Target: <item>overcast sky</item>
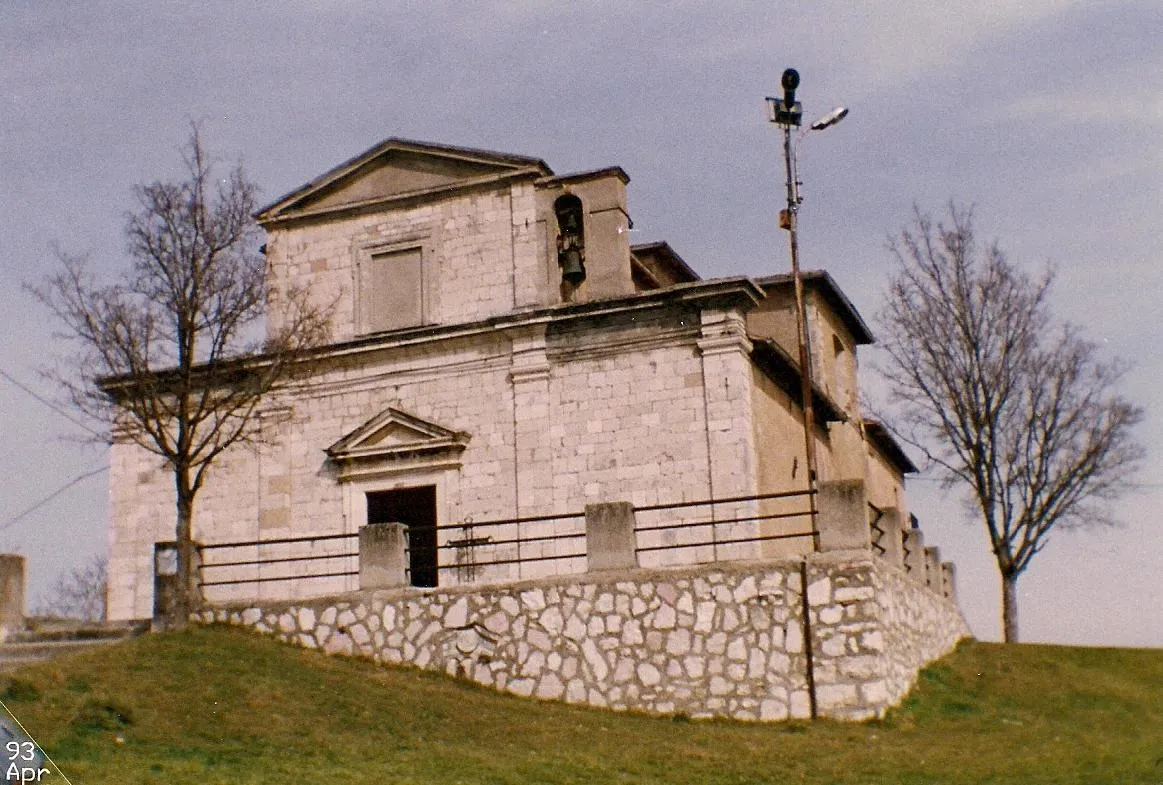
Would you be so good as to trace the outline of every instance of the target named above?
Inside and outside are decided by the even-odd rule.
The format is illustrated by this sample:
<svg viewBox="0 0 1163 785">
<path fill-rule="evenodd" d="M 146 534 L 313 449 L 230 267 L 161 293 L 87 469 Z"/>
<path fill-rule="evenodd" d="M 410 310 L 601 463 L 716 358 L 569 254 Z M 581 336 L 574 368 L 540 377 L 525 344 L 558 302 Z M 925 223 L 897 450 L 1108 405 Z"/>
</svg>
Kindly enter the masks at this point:
<svg viewBox="0 0 1163 785">
<path fill-rule="evenodd" d="M 794 65 L 803 76 L 799 96 L 810 118 L 843 103 L 852 110 L 842 124 L 802 141 L 801 245 L 805 268 L 827 268 L 870 323 L 881 303 L 891 268 L 885 237 L 909 221 L 913 205 L 938 213 L 949 199 L 976 206 L 978 229 L 1031 271 L 1057 264 L 1055 306 L 1110 352 L 1135 362 L 1124 392 L 1149 409 L 1139 435 L 1150 453 L 1137 492 L 1116 507 L 1121 528 L 1056 535 L 1019 584 L 1023 638 L 1051 642 L 1163 646 L 1163 451 L 1159 296 L 1163 291 L 1163 8 L 1159 2 L 1025 0 L 850 2 L 622 3 L 162 2 L 0 0 L 0 371 L 44 398 L 54 393 L 35 373 L 55 345 L 46 315 L 19 287 L 53 269 L 53 247 L 85 253 L 112 275 L 124 266 L 122 229 L 133 185 L 180 174 L 179 148 L 195 118 L 209 147 L 227 161 L 241 158 L 269 201 L 391 135 L 542 157 L 559 173 L 620 164 L 627 172 L 636 243 L 666 239 L 703 277 L 787 271 L 786 237 L 774 224 L 783 194 L 780 133 L 766 122 L 764 96 L 777 93 L 782 69 Z M 0 549 L 27 555 L 34 599 L 64 569 L 106 549 L 106 452 L 67 441 L 81 431 L 0 374 L 0 404 L 5 448 L 0 454 Z M 998 639 L 998 582 L 984 538 L 957 500 L 923 477 L 911 484 L 910 497 L 930 542 L 958 564 L 962 605 L 978 637 Z M 75 480 L 94 471 L 30 514 L 13 518 Z M 870 385 L 875 355 L 864 352 L 861 371 Z"/>
</svg>

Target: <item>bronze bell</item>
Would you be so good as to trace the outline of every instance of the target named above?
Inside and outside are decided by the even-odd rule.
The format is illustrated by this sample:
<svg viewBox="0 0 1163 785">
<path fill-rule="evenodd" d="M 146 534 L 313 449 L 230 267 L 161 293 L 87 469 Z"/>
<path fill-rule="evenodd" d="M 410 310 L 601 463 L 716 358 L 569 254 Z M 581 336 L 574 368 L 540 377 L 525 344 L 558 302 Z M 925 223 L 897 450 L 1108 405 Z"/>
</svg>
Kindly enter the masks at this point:
<svg viewBox="0 0 1163 785">
<path fill-rule="evenodd" d="M 585 248 L 583 209 L 582 201 L 575 194 L 566 193 L 557 199 L 553 205 L 559 228 L 559 234 L 557 239 L 558 263 L 561 268 L 563 281 L 576 286 L 586 279 L 584 247 Z"/>
<path fill-rule="evenodd" d="M 562 270 L 562 279 L 574 285 L 577 285 L 586 279 L 586 274 L 581 253 L 578 249 L 570 247 L 565 249 L 559 253 L 559 264 Z"/>
</svg>

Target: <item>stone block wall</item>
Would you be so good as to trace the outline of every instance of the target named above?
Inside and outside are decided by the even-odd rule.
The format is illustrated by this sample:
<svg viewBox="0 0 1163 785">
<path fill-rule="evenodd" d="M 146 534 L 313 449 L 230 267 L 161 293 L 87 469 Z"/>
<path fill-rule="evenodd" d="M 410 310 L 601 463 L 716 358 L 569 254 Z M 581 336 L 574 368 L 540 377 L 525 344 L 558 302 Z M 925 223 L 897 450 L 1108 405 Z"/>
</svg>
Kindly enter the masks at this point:
<svg viewBox="0 0 1163 785">
<path fill-rule="evenodd" d="M 295 603 L 225 607 L 203 611 L 195 620 L 243 625 L 296 645 L 444 672 L 516 695 L 652 713 L 767 721 L 810 717 L 801 561 L 774 561 L 593 574 L 497 586 L 367 592 Z M 813 555 L 807 562 L 807 594 L 816 695 L 820 716 L 856 720 L 879 716 L 902 698 L 923 665 L 948 651 L 969 632 L 956 606 L 864 552 Z"/>
<path fill-rule="evenodd" d="M 309 383 L 272 405 L 262 424 L 269 443 L 227 451 L 212 468 L 197 501 L 194 537 L 203 544 L 356 532 L 363 524 L 355 497 L 369 490 L 436 484 L 439 524 L 581 511 L 587 503 L 619 498 L 641 505 L 697 499 L 746 489 L 712 482 L 708 450 L 704 359 L 698 347 L 697 311 L 686 307 L 582 323 L 574 333 L 523 327 L 379 349 L 329 364 Z M 110 619 L 149 618 L 152 607 L 152 543 L 173 538 L 172 476 L 156 457 L 131 444 L 115 444 L 111 456 Z M 393 472 L 369 484 L 341 481 L 323 449 L 389 406 L 471 436 L 456 468 L 439 472 Z M 209 600 L 292 599 L 355 590 L 354 578 L 215 587 Z M 564 571 L 565 562 L 544 561 L 499 578 L 506 580 Z M 523 527 L 524 537 L 558 533 L 569 521 Z M 721 461 L 725 475 L 747 451 L 735 443 Z M 676 559 L 707 557 L 693 549 L 672 552 Z M 657 535 L 660 544 L 673 544 L 683 533 Z M 730 380 L 731 390 L 746 390 L 747 377 Z M 233 552 L 238 561 L 273 554 Z M 749 434 L 740 428 L 729 432 L 740 442 Z M 350 551 L 350 543 L 338 541 L 327 547 Z M 684 514 L 694 519 L 708 511 L 696 508 Z M 308 562 L 287 569 L 311 571 Z M 718 371 L 709 380 L 725 387 Z M 244 577 L 218 572 L 217 579 Z M 321 543 L 309 555 L 324 553 Z M 441 575 L 455 581 L 455 570 Z"/>
<path fill-rule="evenodd" d="M 941 589 L 925 585 L 905 574 L 903 570 L 882 568 L 877 573 L 881 599 L 881 624 L 885 641 L 885 655 L 887 660 L 886 683 L 890 696 L 903 696 L 913 684 L 919 663 L 925 663 L 944 655 L 949 650 L 949 642 L 970 636 L 970 631 L 960 612 L 954 595 L 943 595 Z"/>
<path fill-rule="evenodd" d="M 424 324 L 460 322 L 502 314 L 529 303 L 528 281 L 540 281 L 541 246 L 534 234 L 535 212 L 533 184 L 519 182 L 387 210 L 344 218 L 269 228 L 267 256 L 271 271 L 271 288 L 276 294 L 290 286 L 306 288 L 320 305 L 335 302 L 332 340 L 347 340 L 359 335 L 357 265 L 368 248 L 421 247 L 423 256 L 424 296 Z M 271 317 L 271 329 L 279 327 L 277 301 Z"/>
</svg>

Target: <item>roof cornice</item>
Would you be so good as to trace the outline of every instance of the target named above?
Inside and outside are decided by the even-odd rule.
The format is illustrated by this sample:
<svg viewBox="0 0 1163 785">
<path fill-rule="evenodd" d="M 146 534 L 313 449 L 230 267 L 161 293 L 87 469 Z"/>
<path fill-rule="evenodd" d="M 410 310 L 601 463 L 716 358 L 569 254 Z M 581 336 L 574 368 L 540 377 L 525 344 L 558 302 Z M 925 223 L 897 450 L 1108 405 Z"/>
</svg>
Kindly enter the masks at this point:
<svg viewBox="0 0 1163 785">
<path fill-rule="evenodd" d="M 538 306 L 467 323 L 422 326 L 361 337 L 318 348 L 315 356 L 330 358 L 407 346 L 437 340 L 450 340 L 532 325 L 597 318 L 617 314 L 653 309 L 681 303 L 720 304 L 734 303 L 752 307 L 763 299 L 762 288 L 745 276 L 687 283 L 639 293 L 620 298 L 596 300 L 580 303 L 562 303 L 546 306 Z"/>
<path fill-rule="evenodd" d="M 279 215 L 266 211 L 255 215 L 256 221 L 265 228 L 280 227 L 295 223 L 304 222 L 325 218 L 343 217 L 373 211 L 405 207 L 417 202 L 426 201 L 438 194 L 442 196 L 454 196 L 475 190 L 486 189 L 519 179 L 534 179 L 542 176 L 539 170 L 528 167 L 520 169 L 468 179 L 461 181 L 348 204 L 335 205 L 308 210 L 298 210 L 285 215 Z"/>
<path fill-rule="evenodd" d="M 627 184 L 631 181 L 629 176 L 619 165 L 592 170 L 558 175 L 543 176 L 538 181 L 538 185 L 550 186 L 557 185 L 567 185 L 573 183 L 613 176 L 619 179 L 623 184 Z"/>
<path fill-rule="evenodd" d="M 431 155 L 475 163 L 509 167 L 516 172 L 534 171 L 538 177 L 551 176 L 553 171 L 542 159 L 473 148 L 431 143 L 395 137 L 391 137 L 354 156 L 261 208 L 253 216 L 263 225 L 279 218 L 278 213 L 310 195 L 350 175 L 370 162 L 392 151 Z"/>
<path fill-rule="evenodd" d="M 540 324 L 598 318 L 615 314 L 636 312 L 685 303 L 712 305 L 740 305 L 752 307 L 764 298 L 763 290 L 752 280 L 744 276 L 687 283 L 613 299 L 539 306 L 466 323 L 428 325 L 365 336 L 325 345 L 303 353 L 301 362 L 310 362 L 364 354 L 432 342 L 459 339 Z M 258 353 L 220 361 L 215 369 L 220 373 L 250 373 L 264 368 L 271 358 Z M 141 377 L 131 375 L 98 379 L 98 385 L 107 394 L 115 394 L 119 389 L 133 387 Z M 174 374 L 174 369 L 163 369 L 143 375 L 151 379 L 163 379 Z"/>
</svg>

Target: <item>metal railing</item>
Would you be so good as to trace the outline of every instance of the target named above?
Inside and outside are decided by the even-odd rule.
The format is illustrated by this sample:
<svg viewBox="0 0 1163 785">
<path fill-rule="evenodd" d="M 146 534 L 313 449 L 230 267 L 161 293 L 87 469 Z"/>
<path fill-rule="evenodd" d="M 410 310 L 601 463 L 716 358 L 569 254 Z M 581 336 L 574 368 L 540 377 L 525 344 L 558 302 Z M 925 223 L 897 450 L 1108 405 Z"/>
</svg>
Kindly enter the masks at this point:
<svg viewBox="0 0 1163 785">
<path fill-rule="evenodd" d="M 494 582 L 586 572 L 587 564 L 585 512 L 564 513 L 474 521 L 470 516 L 459 522 L 406 529 L 405 576 L 411 585 L 428 586 Z M 811 496 L 815 491 L 803 490 L 635 507 L 635 551 L 645 562 L 664 561 L 663 552 L 673 553 L 667 564 L 695 564 L 762 556 L 761 543 L 813 538 Z M 358 533 L 331 533 L 302 536 L 200 544 L 199 584 L 204 588 L 359 577 Z M 357 588 L 347 579 L 342 590 Z"/>
<path fill-rule="evenodd" d="M 675 563 L 705 563 L 728 559 L 745 557 L 745 546 L 767 542 L 815 537 L 811 524 L 812 508 L 810 496 L 817 491 L 811 490 L 784 492 L 665 504 L 635 506 L 636 552 L 640 555 L 666 551 L 673 552 L 696 549 L 694 556 L 676 559 Z M 776 522 L 806 518 L 806 526 L 789 531 L 778 531 L 782 527 Z M 756 510 L 762 501 L 781 509 L 764 512 Z M 688 511 L 693 512 L 693 519 L 688 517 Z M 665 516 L 651 515 L 666 512 Z"/>
<path fill-rule="evenodd" d="M 480 578 L 517 579 L 551 573 L 584 572 L 586 559 L 584 512 L 558 514 L 460 522 L 427 527 L 408 527 L 406 555 L 408 565 L 431 565 L 405 568 L 409 582 L 420 586 L 446 583 L 434 577 L 453 573 L 456 583 L 473 583 Z M 330 548 L 335 544 L 358 540 L 358 533 L 336 533 L 303 536 L 200 544 L 199 586 L 206 588 L 277 582 L 357 577 L 359 552 L 348 545 L 340 550 Z M 306 569 L 278 569 L 271 573 L 271 568 L 293 564 Z M 537 571 L 532 565 L 549 565 L 554 569 Z"/>
<path fill-rule="evenodd" d="M 569 569 L 549 571 L 555 573 L 585 571 L 585 512 L 567 513 L 474 521 L 470 516 L 459 522 L 439 525 L 432 527 L 410 527 L 406 552 L 408 565 L 422 563 L 435 565 L 432 569 L 442 575 L 450 572 L 456 575 L 457 583 L 472 583 L 481 578 L 502 577 L 517 579 L 530 576 L 527 572 L 546 572 L 527 569 L 531 565 L 582 560 L 582 565 L 571 564 Z M 405 570 L 411 583 L 416 583 L 411 565 Z M 436 545 L 430 544 L 431 538 L 427 533 L 434 533 Z"/>
<path fill-rule="evenodd" d="M 332 533 L 292 537 L 200 544 L 199 585 L 204 588 L 208 587 L 358 576 L 358 568 L 352 568 L 352 561 L 358 559 L 358 551 L 344 550 L 328 550 L 337 543 L 343 544 L 358 537 L 357 533 Z M 308 564 L 317 569 L 287 571 L 265 574 L 267 568 L 277 565 Z M 236 575 L 243 569 L 247 574 L 241 577 L 219 578 L 220 570 L 231 569 Z M 225 553 L 221 561 L 212 560 L 207 554 Z M 324 552 L 319 552 L 315 547 L 323 543 Z"/>
</svg>

